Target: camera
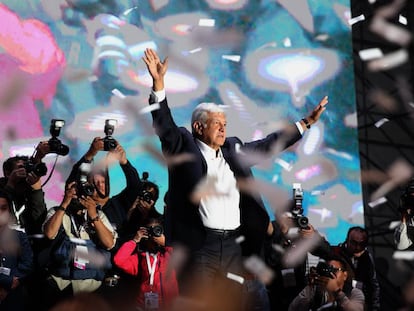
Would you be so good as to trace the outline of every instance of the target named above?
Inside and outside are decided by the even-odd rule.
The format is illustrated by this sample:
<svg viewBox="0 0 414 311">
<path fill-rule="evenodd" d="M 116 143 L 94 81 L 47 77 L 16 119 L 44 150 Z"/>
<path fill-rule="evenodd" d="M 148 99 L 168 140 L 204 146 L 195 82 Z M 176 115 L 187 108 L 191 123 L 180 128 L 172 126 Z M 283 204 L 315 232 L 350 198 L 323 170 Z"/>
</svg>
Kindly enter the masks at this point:
<svg viewBox="0 0 414 311">
<path fill-rule="evenodd" d="M 139 198 L 148 203 L 152 203 L 150 202 L 155 200 L 154 199 L 152 193 L 147 190 L 143 189 L 138 195 L 138 199 Z"/>
<path fill-rule="evenodd" d="M 91 164 L 87 163 L 82 163 L 80 167 L 79 168 L 80 173 L 78 182 L 76 183 L 77 187 L 77 195 L 80 196 L 91 196 L 93 195 L 95 190 L 95 186 L 94 185 L 89 183 L 88 180 L 88 174 L 90 173 L 91 169 Z"/>
<path fill-rule="evenodd" d="M 304 229 L 308 228 L 309 221 L 307 217 L 303 215 L 303 205 L 302 207 L 303 199 L 303 191 L 300 183 L 293 183 L 293 203 L 290 211 L 295 221 L 297 226 L 302 229 Z"/>
<path fill-rule="evenodd" d="M 411 209 L 411 213 L 414 212 L 414 179 L 412 179 L 407 185 L 404 190 L 400 197 L 400 201 L 399 210 L 401 212 L 406 212 Z"/>
<path fill-rule="evenodd" d="M 112 135 L 114 131 L 115 125 L 117 124 L 117 120 L 113 119 L 106 119 L 105 122 L 104 132 L 106 136 L 103 138 L 104 146 L 104 151 L 110 151 L 116 148 L 117 144 L 116 140 L 112 137 Z"/>
<path fill-rule="evenodd" d="M 46 163 L 41 162 L 35 163 L 32 157 L 31 157 L 25 162 L 24 167 L 25 169 L 27 174 L 31 173 L 32 171 L 37 177 L 45 176 L 47 172 L 47 168 L 45 164 Z"/>
<path fill-rule="evenodd" d="M 326 262 L 321 261 L 317 264 L 316 269 L 316 273 L 320 276 L 328 277 L 333 279 L 335 277 L 331 274 L 335 274 L 338 270 L 339 269 L 327 264 Z"/>
<path fill-rule="evenodd" d="M 69 152 L 69 147 L 66 145 L 62 144 L 62 143 L 57 137 L 59 136 L 61 128 L 64 126 L 65 122 L 64 120 L 58 119 L 53 119 L 51 120 L 50 129 L 50 133 L 52 137 L 49 139 L 48 143 L 50 150 L 51 153 L 55 153 L 59 155 L 64 156 L 68 154 Z"/>
<path fill-rule="evenodd" d="M 149 237 L 160 237 L 163 233 L 163 227 L 160 225 L 156 225 L 154 226 L 150 226 L 146 227 L 148 234 Z"/>
</svg>

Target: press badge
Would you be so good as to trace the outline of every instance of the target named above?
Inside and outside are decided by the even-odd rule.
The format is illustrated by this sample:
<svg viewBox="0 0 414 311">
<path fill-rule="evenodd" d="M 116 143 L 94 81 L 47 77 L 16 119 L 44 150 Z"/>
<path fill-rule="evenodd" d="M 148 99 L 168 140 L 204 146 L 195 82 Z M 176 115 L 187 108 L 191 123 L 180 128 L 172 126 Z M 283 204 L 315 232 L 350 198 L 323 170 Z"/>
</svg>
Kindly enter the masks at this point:
<svg viewBox="0 0 414 311">
<path fill-rule="evenodd" d="M 151 292 L 146 292 L 148 293 L 144 293 L 145 305 L 145 309 L 148 310 L 155 310 L 159 308 L 159 298 L 157 293 Z"/>
<path fill-rule="evenodd" d="M 88 251 L 86 246 L 82 245 L 76 245 L 75 251 L 74 262 L 74 266 L 79 269 L 84 270 L 86 269 L 86 264 L 89 263 L 88 256 Z"/>
<path fill-rule="evenodd" d="M 8 276 L 10 275 L 11 269 L 6 267 L 1 266 L 0 269 L 0 274 L 2 274 Z"/>
</svg>

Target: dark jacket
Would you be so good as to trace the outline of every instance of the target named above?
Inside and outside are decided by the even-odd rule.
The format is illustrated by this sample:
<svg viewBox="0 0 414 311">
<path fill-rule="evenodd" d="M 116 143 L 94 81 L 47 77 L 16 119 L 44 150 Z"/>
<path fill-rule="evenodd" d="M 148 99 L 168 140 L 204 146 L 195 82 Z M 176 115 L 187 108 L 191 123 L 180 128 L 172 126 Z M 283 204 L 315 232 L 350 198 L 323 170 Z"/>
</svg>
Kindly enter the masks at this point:
<svg viewBox="0 0 414 311">
<path fill-rule="evenodd" d="M 119 241 L 122 241 L 127 233 L 124 231 L 127 223 L 127 213 L 137 196 L 141 188 L 142 183 L 137 170 L 133 167 L 129 161 L 124 165 L 120 165 L 121 168 L 125 176 L 126 182 L 126 187 L 118 194 L 110 198 L 102 208 L 102 210 L 105 214 L 118 234 Z M 83 156 L 73 167 L 71 172 L 66 182 L 66 184 L 79 180 L 80 173 L 79 169 L 82 163 L 89 163 Z M 109 194 L 109 178 L 107 174 L 106 179 L 108 192 Z M 120 246 L 118 242 L 116 246 Z"/>
<path fill-rule="evenodd" d="M 42 233 L 42 225 L 45 219 L 47 214 L 47 210 L 44 198 L 44 193 L 42 189 L 34 190 L 28 185 L 25 190 L 23 195 L 16 193 L 16 191 L 7 186 L 7 178 L 3 177 L 0 180 L 0 188 L 8 194 L 12 200 L 14 205 L 15 210 L 19 210 L 23 205 L 25 208 L 19 219 L 21 225 L 25 230 L 25 232 L 29 235 Z M 12 207 L 13 214 L 14 212 Z"/>
<path fill-rule="evenodd" d="M 367 250 L 359 257 L 355 257 L 355 263 L 352 262 L 352 255 L 348 253 L 346 249 L 344 244 L 340 244 L 337 246 L 333 246 L 332 249 L 334 254 L 342 256 L 353 270 L 354 278 L 357 282 L 357 288 L 361 288 L 365 296 L 366 311 L 375 311 L 380 310 L 380 290 L 379 283 L 376 276 L 375 264 L 371 254 Z"/>
<path fill-rule="evenodd" d="M 25 281 L 24 280 L 33 270 L 33 253 L 27 236 L 24 232 L 12 229 L 5 229 L 9 232 L 5 232 L 0 233 L 0 249 L 2 249 L 0 256 L 1 264 L 2 268 L 10 269 L 9 273 L 0 273 L 0 287 L 10 290 L 13 281 L 13 277 L 17 277 L 21 283 Z"/>
<path fill-rule="evenodd" d="M 199 212 L 199 206 L 190 201 L 190 195 L 201 180 L 207 175 L 207 164 L 192 134 L 186 129 L 175 124 L 165 98 L 160 104 L 160 109 L 152 111 L 153 124 L 161 142 L 163 154 L 170 155 L 188 154 L 192 156 L 192 160 L 169 167 L 169 183 L 167 207 L 165 211 L 165 224 L 167 244 L 178 243 L 186 246 L 191 250 L 200 249 L 205 240 L 205 230 Z M 260 252 L 262 247 L 269 221 L 269 217 L 260 197 L 254 197 L 241 191 L 240 196 L 241 224 L 241 234 L 246 238 L 242 245 L 244 256 Z M 275 143 L 284 133 L 272 133 L 264 139 L 244 144 L 238 137 L 228 137 L 221 148 L 224 157 L 230 168 L 234 172 L 236 179 L 240 179 L 252 177 L 251 168 L 241 165 L 237 158 L 242 154 L 238 151 L 248 150 L 265 153 L 270 152 Z M 285 141 L 287 147 L 302 137 L 296 127 L 291 138 Z"/>
</svg>

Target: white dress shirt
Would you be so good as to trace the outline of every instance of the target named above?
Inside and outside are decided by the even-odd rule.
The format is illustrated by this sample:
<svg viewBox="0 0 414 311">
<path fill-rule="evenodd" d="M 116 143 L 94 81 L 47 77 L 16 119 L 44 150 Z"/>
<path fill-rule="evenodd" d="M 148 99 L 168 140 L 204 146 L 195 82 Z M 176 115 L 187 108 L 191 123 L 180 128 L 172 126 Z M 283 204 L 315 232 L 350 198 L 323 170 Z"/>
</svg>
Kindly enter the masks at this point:
<svg viewBox="0 0 414 311">
<path fill-rule="evenodd" d="M 240 210 L 239 206 L 240 200 L 240 194 L 236 184 L 236 179 L 233 172 L 224 158 L 220 148 L 218 152 L 201 141 L 197 139 L 196 142 L 207 164 L 207 174 L 205 178 L 202 182 L 202 187 L 206 187 L 209 195 L 203 196 L 200 202 L 199 209 L 202 221 L 205 227 L 213 229 L 224 229 L 229 230 L 238 228 L 240 225 Z"/>
</svg>

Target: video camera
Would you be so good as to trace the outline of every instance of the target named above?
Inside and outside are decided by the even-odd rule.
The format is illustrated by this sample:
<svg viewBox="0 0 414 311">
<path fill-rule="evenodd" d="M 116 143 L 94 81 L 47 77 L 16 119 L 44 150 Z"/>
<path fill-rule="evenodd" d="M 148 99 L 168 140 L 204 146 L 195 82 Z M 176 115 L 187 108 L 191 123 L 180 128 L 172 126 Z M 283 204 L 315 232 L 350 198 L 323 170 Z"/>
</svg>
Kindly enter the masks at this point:
<svg viewBox="0 0 414 311">
<path fill-rule="evenodd" d="M 334 274 L 335 275 L 338 270 L 338 268 L 332 266 L 326 263 L 326 262 L 321 261 L 317 264 L 316 269 L 316 273 L 320 276 L 321 276 L 327 277 L 332 279 L 335 277 L 331 274 Z"/>
<path fill-rule="evenodd" d="M 299 228 L 304 229 L 308 228 L 309 221 L 307 217 L 303 215 L 303 205 L 302 207 L 303 199 L 303 191 L 300 183 L 293 183 L 293 203 L 290 211 L 294 220 Z"/>
<path fill-rule="evenodd" d="M 89 183 L 88 180 L 88 176 L 91 171 L 91 164 L 89 163 L 82 163 L 80 167 L 79 166 L 80 175 L 79 173 L 79 178 L 76 184 L 77 190 L 77 195 L 80 196 L 91 196 L 93 195 L 95 190 L 95 186 L 94 185 Z"/>
<path fill-rule="evenodd" d="M 148 226 L 146 227 L 148 234 L 149 237 L 160 237 L 163 233 L 163 227 L 160 225 L 156 225 L 154 226 Z"/>
<path fill-rule="evenodd" d="M 114 131 L 115 125 L 117 124 L 117 120 L 113 119 L 106 119 L 105 122 L 104 132 L 106 136 L 103 138 L 104 146 L 104 151 L 110 151 L 116 148 L 117 144 L 116 140 L 112 137 L 112 135 Z"/>
<path fill-rule="evenodd" d="M 59 155 L 64 156 L 68 154 L 69 152 L 69 147 L 66 145 L 62 144 L 62 142 L 57 138 L 59 137 L 61 128 L 65 125 L 65 121 L 60 119 L 53 119 L 51 120 L 50 129 L 50 133 L 52 137 L 49 139 L 48 144 L 50 149 L 50 153 L 55 153 Z"/>
</svg>

